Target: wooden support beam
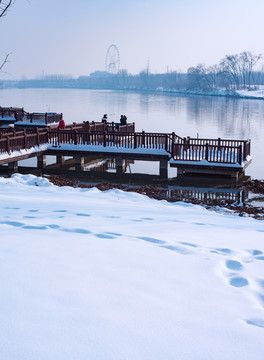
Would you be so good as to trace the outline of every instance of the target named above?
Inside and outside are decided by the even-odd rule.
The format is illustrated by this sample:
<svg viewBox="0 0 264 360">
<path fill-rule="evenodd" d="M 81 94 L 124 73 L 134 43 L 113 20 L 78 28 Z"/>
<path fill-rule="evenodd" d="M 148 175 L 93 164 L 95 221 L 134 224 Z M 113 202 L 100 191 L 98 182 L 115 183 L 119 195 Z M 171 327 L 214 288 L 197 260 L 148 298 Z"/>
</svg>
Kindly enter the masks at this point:
<svg viewBox="0 0 264 360">
<path fill-rule="evenodd" d="M 14 161 L 9 163 L 8 164 L 8 176 L 12 176 L 11 175 L 18 172 L 18 161 Z"/>
<path fill-rule="evenodd" d="M 159 173 L 160 177 L 164 178 L 165 179 L 169 178 L 168 177 L 168 163 L 167 159 L 163 159 L 159 161 Z"/>
<path fill-rule="evenodd" d="M 37 168 L 40 169 L 44 169 L 46 166 L 46 155 L 40 155 L 38 156 L 37 157 Z"/>
<path fill-rule="evenodd" d="M 80 155 L 75 155 L 75 170 L 78 171 L 83 171 L 84 163 L 84 157 Z"/>
</svg>

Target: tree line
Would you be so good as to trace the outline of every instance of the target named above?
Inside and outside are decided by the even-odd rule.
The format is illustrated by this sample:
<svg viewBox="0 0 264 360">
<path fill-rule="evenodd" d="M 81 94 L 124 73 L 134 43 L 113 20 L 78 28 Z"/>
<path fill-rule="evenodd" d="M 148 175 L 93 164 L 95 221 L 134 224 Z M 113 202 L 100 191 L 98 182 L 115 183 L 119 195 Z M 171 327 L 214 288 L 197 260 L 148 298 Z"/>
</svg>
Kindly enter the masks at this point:
<svg viewBox="0 0 264 360">
<path fill-rule="evenodd" d="M 175 90 L 182 91 L 198 91 L 207 92 L 221 89 L 225 89 L 230 92 L 239 89 L 246 89 L 251 90 L 260 85 L 264 85 L 264 67 L 260 70 L 255 69 L 263 55 L 248 51 L 241 52 L 243 53 L 232 55 L 226 55 L 217 65 L 209 66 L 201 64 L 189 68 L 186 73 L 174 71 L 158 74 L 153 74 L 147 69 L 135 75 L 129 74 L 127 70 L 121 70 L 117 74 L 113 74 L 103 71 L 97 71 L 87 76 L 81 76 L 75 79 L 70 76 L 56 75 L 49 75 L 34 79 L 6 82 L 5 86 L 26 87 L 41 87 L 74 88 L 101 89 L 136 90 L 156 90 L 171 91 Z"/>
</svg>

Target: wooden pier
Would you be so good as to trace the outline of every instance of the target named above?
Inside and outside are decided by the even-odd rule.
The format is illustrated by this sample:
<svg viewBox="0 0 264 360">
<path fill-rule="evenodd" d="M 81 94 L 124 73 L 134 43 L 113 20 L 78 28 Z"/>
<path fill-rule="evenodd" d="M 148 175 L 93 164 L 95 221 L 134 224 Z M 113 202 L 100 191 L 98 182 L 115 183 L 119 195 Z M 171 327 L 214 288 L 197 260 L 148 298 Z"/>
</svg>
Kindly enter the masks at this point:
<svg viewBox="0 0 264 360">
<path fill-rule="evenodd" d="M 72 157 L 75 161 L 75 171 L 80 172 L 84 170 L 85 158 L 91 156 L 103 159 L 114 159 L 115 166 L 117 174 L 122 174 L 125 170 L 126 161 L 142 160 L 159 162 L 159 177 L 166 179 L 168 175 L 168 166 L 177 168 L 178 177 L 190 174 L 225 176 L 237 179 L 244 175 L 245 170 L 251 162 L 250 151 L 250 140 L 210 139 L 202 139 L 178 136 L 174 133 L 162 133 L 136 132 L 134 122 L 120 127 L 113 123 L 89 122 L 89 132 L 83 131 L 88 122 L 68 124 L 64 130 L 57 130 L 57 122 L 62 118 L 62 114 L 42 114 L 36 113 L 30 114 L 19 108 L 0 108 L 0 119 L 15 119 L 14 128 L 0 128 L 0 163 L 2 170 L 7 168 L 9 173 L 18 171 L 18 161 L 37 156 L 37 167 L 43 170 L 46 165 L 46 156 L 51 155 L 57 157 L 57 163 L 63 164 L 64 157 Z M 42 122 L 43 126 L 38 125 Z"/>
<path fill-rule="evenodd" d="M 84 158 L 91 155 L 101 158 L 111 158 L 115 159 L 117 173 L 122 173 L 124 169 L 123 162 L 128 159 L 133 160 L 156 161 L 160 163 L 159 176 L 167 178 L 168 166 L 177 167 L 179 175 L 183 176 L 192 173 L 222 175 L 237 178 L 244 173 L 245 169 L 251 162 L 250 153 L 250 140 L 203 139 L 182 138 L 174 133 L 156 133 L 138 132 L 132 131 L 135 124 L 130 124 L 115 131 L 111 130 L 112 124 L 91 123 L 91 130 L 88 134 L 82 130 L 83 124 L 72 124 L 67 126 L 65 130 L 59 130 L 47 127 L 31 129 L 26 128 L 22 130 L 14 129 L 0 129 L 0 165 L 8 164 L 10 172 L 17 171 L 17 162 L 28 158 L 38 156 L 38 168 L 45 168 L 47 155 L 54 155 L 61 159 L 66 156 L 74 157 L 76 171 L 82 171 L 84 166 Z"/>
<path fill-rule="evenodd" d="M 7 128 L 9 125 L 13 124 L 15 128 L 30 128 L 38 126 L 39 127 L 43 127 L 55 125 L 62 119 L 62 114 L 52 113 L 48 112 L 44 113 L 30 113 L 25 111 L 24 108 L 4 107 L 0 107 L 0 126 L 4 128 L 5 124 Z"/>
</svg>

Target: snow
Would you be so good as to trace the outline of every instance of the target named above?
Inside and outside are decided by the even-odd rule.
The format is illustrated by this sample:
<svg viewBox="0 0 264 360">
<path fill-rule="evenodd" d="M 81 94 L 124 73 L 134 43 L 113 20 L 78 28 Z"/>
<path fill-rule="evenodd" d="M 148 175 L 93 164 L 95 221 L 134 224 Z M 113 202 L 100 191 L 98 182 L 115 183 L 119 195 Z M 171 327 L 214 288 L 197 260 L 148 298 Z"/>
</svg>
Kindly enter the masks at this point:
<svg viewBox="0 0 264 360">
<path fill-rule="evenodd" d="M 3 160 L 16 157 L 25 155 L 29 154 L 36 153 L 47 150 L 49 145 L 47 144 L 40 144 L 42 145 L 32 147 L 28 149 L 22 149 L 18 151 L 12 151 L 9 155 L 8 153 L 4 153 L 0 154 L 0 160 Z"/>
<path fill-rule="evenodd" d="M 208 211 L 197 205 L 153 200 L 142 195 L 114 190 L 102 192 L 95 188 L 87 189 L 54 186 L 45 178 L 17 174 L 10 178 L 0 178 L 1 215 L 0 220 L 0 267 L 1 294 L 0 319 L 1 358 L 10 360 L 89 359 L 111 360 L 122 359 L 187 359 L 262 359 L 264 347 L 263 339 L 264 323 L 264 275 L 263 271 L 264 249 L 264 223 L 247 217 L 241 218 L 230 212 L 223 214 Z"/>
<path fill-rule="evenodd" d="M 244 97 L 264 99 L 264 86 L 258 85 L 255 90 L 254 88 L 249 90 L 248 89 L 240 90 L 236 90 L 236 92 L 239 96 Z"/>
<path fill-rule="evenodd" d="M 113 153 L 139 154 L 145 154 L 162 155 L 169 156 L 170 154 L 166 151 L 164 146 L 162 145 L 161 144 L 160 149 L 156 148 L 145 147 L 139 146 L 137 148 L 133 148 L 131 144 L 127 144 L 123 143 L 125 144 L 120 146 L 112 145 L 114 146 L 108 145 L 105 148 L 104 146 L 99 144 L 98 145 L 76 144 L 78 145 L 70 144 L 60 144 L 56 145 L 52 144 L 49 145 L 49 149 L 54 149 L 63 151 L 67 150 L 84 151 L 98 152 Z M 126 146 L 130 146 L 131 147 L 126 147 Z"/>
<path fill-rule="evenodd" d="M 248 89 L 240 89 L 242 90 L 234 89 L 228 90 L 224 88 L 206 89 L 205 90 L 201 89 L 192 89 L 194 90 L 186 89 L 165 89 L 161 87 L 157 88 L 156 91 L 163 92 L 182 94 L 195 95 L 221 96 L 230 97 L 235 97 L 258 99 L 264 99 L 264 86 L 262 85 L 258 85 Z"/>
<path fill-rule="evenodd" d="M 114 360 L 118 359 L 175 360 L 262 359 L 264 348 L 264 223 L 248 217 L 238 217 L 231 212 L 217 213 L 196 205 L 158 201 L 139 194 L 112 190 L 102 192 L 95 188 L 87 189 L 54 186 L 45 178 L 17 174 L 10 178 L 0 178 L 1 215 L 0 220 L 0 271 L 1 295 L 0 318 L 1 358 L 11 360 L 87 359 Z"/>
<path fill-rule="evenodd" d="M 201 161 L 183 160 L 176 160 L 170 159 L 169 163 L 173 165 L 177 165 L 178 164 L 183 165 L 202 166 L 200 165 L 207 166 L 222 167 L 239 168 L 243 168 L 249 163 L 253 160 L 252 159 L 250 156 L 247 156 L 246 161 L 242 161 L 241 166 L 238 162 L 234 163 L 222 163 L 210 162 L 205 159 L 199 160 Z"/>
</svg>

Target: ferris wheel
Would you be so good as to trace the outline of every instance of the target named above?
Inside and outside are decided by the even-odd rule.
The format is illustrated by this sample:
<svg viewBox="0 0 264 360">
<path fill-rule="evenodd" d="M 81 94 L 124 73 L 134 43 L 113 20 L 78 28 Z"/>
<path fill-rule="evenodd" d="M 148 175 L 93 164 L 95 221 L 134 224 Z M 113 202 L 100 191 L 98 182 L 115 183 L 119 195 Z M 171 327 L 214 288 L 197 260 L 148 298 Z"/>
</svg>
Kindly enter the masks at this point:
<svg viewBox="0 0 264 360">
<path fill-rule="evenodd" d="M 116 45 L 115 44 L 111 44 L 108 49 L 106 54 L 105 63 L 105 68 L 106 72 L 112 73 L 114 74 L 119 72 L 120 68 L 120 58 L 119 51 Z"/>
</svg>

